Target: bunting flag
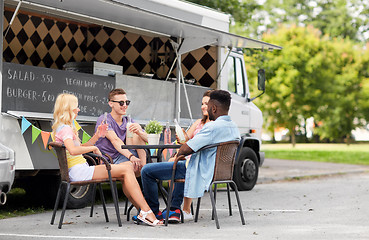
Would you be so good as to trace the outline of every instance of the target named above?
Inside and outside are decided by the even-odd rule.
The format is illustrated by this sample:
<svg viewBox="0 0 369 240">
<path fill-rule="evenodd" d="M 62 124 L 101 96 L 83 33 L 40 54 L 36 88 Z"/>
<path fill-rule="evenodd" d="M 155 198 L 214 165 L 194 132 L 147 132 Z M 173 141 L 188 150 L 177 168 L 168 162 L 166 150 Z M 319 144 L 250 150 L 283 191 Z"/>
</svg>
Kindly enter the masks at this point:
<svg viewBox="0 0 369 240">
<path fill-rule="evenodd" d="M 22 135 L 31 125 L 31 124 L 28 120 L 23 117 L 22 116 L 22 121 L 21 125 Z"/>
<path fill-rule="evenodd" d="M 48 141 L 50 137 L 51 133 L 49 132 L 41 131 L 41 135 L 45 149 L 46 149 Z"/>
<path fill-rule="evenodd" d="M 82 143 L 83 144 L 89 141 L 87 140 L 90 140 L 91 136 L 88 134 L 82 129 L 83 132 Z"/>
<path fill-rule="evenodd" d="M 52 139 L 52 141 L 55 141 L 55 137 L 53 131 L 50 135 Z"/>
<path fill-rule="evenodd" d="M 41 130 L 36 127 L 32 125 L 32 145 L 34 142 L 40 134 L 41 132 Z"/>
<path fill-rule="evenodd" d="M 81 127 L 76 120 L 74 120 L 74 124 L 77 131 L 78 131 L 82 128 Z"/>
<path fill-rule="evenodd" d="M 51 132 L 42 131 L 42 130 L 36 127 L 24 117 L 22 115 L 21 129 L 22 135 L 31 125 L 32 127 L 32 144 L 36 141 L 37 137 L 41 134 L 42 139 L 45 150 L 47 147 L 47 145 L 50 138 L 51 136 L 52 141 L 55 141 L 55 137 L 53 133 Z M 91 137 L 89 134 L 84 131 L 76 120 L 74 120 L 74 125 L 77 130 L 77 131 L 82 130 L 83 134 L 82 141 L 82 143 L 86 143 Z"/>
<path fill-rule="evenodd" d="M 164 149 L 162 152 L 162 156 L 166 161 L 167 159 L 167 153 L 168 153 L 167 149 Z"/>
</svg>

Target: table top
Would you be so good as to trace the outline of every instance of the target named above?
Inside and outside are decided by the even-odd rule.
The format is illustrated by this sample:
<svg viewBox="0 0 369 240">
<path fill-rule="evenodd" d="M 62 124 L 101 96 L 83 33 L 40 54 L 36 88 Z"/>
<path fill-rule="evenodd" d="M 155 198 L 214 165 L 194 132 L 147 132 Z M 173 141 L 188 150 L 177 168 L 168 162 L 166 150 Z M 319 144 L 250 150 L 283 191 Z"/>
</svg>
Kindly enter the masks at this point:
<svg viewBox="0 0 369 240">
<path fill-rule="evenodd" d="M 164 144 L 160 145 L 161 144 L 157 145 L 122 145 L 121 148 L 124 149 L 177 149 L 181 147 L 181 145 L 176 145 Z"/>
</svg>

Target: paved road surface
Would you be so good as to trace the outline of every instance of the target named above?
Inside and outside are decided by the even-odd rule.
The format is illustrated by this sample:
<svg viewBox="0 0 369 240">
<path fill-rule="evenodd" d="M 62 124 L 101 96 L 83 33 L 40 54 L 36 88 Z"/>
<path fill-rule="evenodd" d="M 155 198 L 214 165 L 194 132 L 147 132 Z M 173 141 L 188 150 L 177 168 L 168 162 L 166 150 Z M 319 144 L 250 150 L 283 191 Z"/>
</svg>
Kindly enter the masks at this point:
<svg viewBox="0 0 369 240">
<path fill-rule="evenodd" d="M 105 223 L 101 207 L 97 208 L 93 218 L 89 218 L 89 208 L 67 211 L 65 221 L 69 223 L 64 225 L 62 230 L 49 224 L 51 212 L 22 217 L 0 220 L 0 239 L 20 240 L 37 239 L 114 239 L 118 240 L 133 239 L 247 239 L 284 239 L 288 240 L 319 239 L 369 239 L 369 170 L 360 166 L 340 165 L 325 165 L 327 170 L 320 172 L 324 167 L 318 163 L 297 163 L 289 161 L 273 160 L 268 159 L 260 172 L 260 183 L 252 191 L 240 193 L 246 221 L 246 226 L 241 225 L 235 199 L 232 202 L 234 213 L 232 217 L 228 216 L 226 193 L 221 191 L 218 195 L 218 203 L 217 207 L 220 220 L 221 229 L 217 230 L 213 221 L 210 220 L 210 201 L 207 194 L 203 197 L 200 213 L 200 218 L 198 224 L 193 222 L 154 228 L 146 226 L 137 226 L 130 222 L 123 221 L 123 227 L 119 228 L 115 218 L 113 205 L 109 205 L 109 214 L 111 222 Z M 304 171 L 315 176 L 319 172 L 324 175 L 329 173 L 330 177 L 316 178 L 294 181 L 277 181 L 287 177 L 295 177 Z M 349 173 L 344 175 L 341 169 L 346 169 Z M 336 171 L 330 171 L 335 167 Z M 120 209 L 123 210 L 123 202 Z"/>
</svg>

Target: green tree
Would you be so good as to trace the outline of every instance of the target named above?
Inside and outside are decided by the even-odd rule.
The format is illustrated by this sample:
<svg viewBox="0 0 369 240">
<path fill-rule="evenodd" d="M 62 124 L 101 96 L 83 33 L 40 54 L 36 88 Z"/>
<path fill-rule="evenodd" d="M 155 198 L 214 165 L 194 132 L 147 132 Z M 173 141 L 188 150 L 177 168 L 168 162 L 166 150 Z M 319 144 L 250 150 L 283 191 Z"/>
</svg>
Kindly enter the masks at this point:
<svg viewBox="0 0 369 240">
<path fill-rule="evenodd" d="M 369 27 L 367 1 L 359 0 L 287 0 L 283 1 L 275 0 L 267 0 L 263 5 L 263 11 L 268 12 L 267 17 L 270 19 L 266 25 L 266 29 L 277 29 L 280 24 L 294 24 L 300 26 L 305 26 L 312 25 L 321 31 L 323 35 L 328 34 L 331 38 L 338 37 L 345 38 L 347 37 L 353 40 L 360 41 L 367 39 L 366 33 L 368 33 Z"/>
<path fill-rule="evenodd" d="M 282 51 L 269 52 L 253 54 L 245 58 L 247 62 L 255 62 L 254 66 L 249 66 L 249 79 L 255 79 L 255 71 L 250 70 L 262 66 L 266 69 L 267 77 L 266 94 L 255 101 L 261 108 L 264 114 L 266 127 L 270 130 L 279 127 L 285 127 L 289 129 L 291 136 L 291 142 L 295 145 L 295 134 L 305 120 L 313 116 L 317 122 L 323 122 L 316 132 L 324 139 L 335 140 L 349 137 L 351 131 L 356 125 L 354 119 L 360 117 L 358 104 L 361 94 L 361 85 L 362 79 L 359 72 L 361 68 L 360 49 L 356 47 L 352 41 L 339 39 L 330 39 L 328 35 L 322 36 L 319 30 L 312 27 L 299 27 L 293 26 L 280 28 L 276 33 L 266 34 L 263 40 L 285 47 Z"/>
<path fill-rule="evenodd" d="M 340 39 L 334 39 L 327 43 L 331 56 L 327 59 L 331 64 L 330 68 L 326 70 L 332 72 L 334 85 L 331 86 L 331 96 L 330 103 L 327 109 L 322 113 L 317 112 L 314 116 L 315 119 L 322 122 L 322 125 L 317 130 L 321 137 L 331 140 L 339 141 L 343 139 L 349 143 L 351 135 L 351 131 L 362 124 L 356 120 L 361 118 L 360 108 L 358 102 L 362 93 L 362 89 L 361 84 L 363 79 L 360 75 L 360 69 L 362 65 L 361 56 L 362 56 L 361 51 L 357 49 L 352 41 Z"/>
</svg>

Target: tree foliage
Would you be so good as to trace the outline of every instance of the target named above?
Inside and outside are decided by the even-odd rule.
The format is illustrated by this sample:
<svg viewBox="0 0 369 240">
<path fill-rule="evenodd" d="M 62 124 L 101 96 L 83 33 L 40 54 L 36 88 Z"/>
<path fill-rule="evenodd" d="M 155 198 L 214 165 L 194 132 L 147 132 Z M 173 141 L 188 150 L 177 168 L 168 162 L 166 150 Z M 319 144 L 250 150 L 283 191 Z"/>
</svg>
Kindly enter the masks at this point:
<svg viewBox="0 0 369 240">
<path fill-rule="evenodd" d="M 246 58 L 248 62 L 253 61 L 266 69 L 268 81 L 266 87 L 266 93 L 263 97 L 258 99 L 257 105 L 261 107 L 265 117 L 266 126 L 271 130 L 277 127 L 285 127 L 290 130 L 292 141 L 295 134 L 307 119 L 313 116 L 317 123 L 316 132 L 323 139 L 332 141 L 350 137 L 351 130 L 363 123 L 354 119 L 363 118 L 362 110 L 358 103 L 364 99 L 368 100 L 368 95 L 364 95 L 369 89 L 362 84 L 365 79 L 362 75 L 363 56 L 362 49 L 356 46 L 354 42 L 348 39 L 331 39 L 326 35 L 322 36 L 319 30 L 312 27 L 303 27 L 292 26 L 279 28 L 277 32 L 264 35 L 263 40 L 285 47 L 282 51 L 260 53 L 263 57 L 252 56 Z M 253 79 L 254 71 L 249 71 L 250 78 Z"/>
<path fill-rule="evenodd" d="M 256 100 L 257 105 L 262 109 L 265 119 L 265 128 L 272 132 L 277 127 L 284 127 L 289 128 L 293 142 L 295 133 L 300 131 L 307 118 L 314 117 L 316 126 L 315 131 L 320 140 L 339 141 L 345 138 L 349 139 L 351 132 L 355 127 L 366 125 L 369 121 L 369 44 L 365 47 L 361 44 L 369 38 L 369 10 L 366 0 L 270 0 L 259 1 L 251 0 L 191 0 L 193 2 L 231 14 L 234 20 L 230 28 L 232 32 L 240 35 L 256 37 L 283 47 L 282 51 L 260 53 L 260 51 L 248 50 L 246 59 L 249 78 L 251 82 L 257 78 L 257 69 L 264 68 L 267 74 L 266 94 Z"/>
</svg>

